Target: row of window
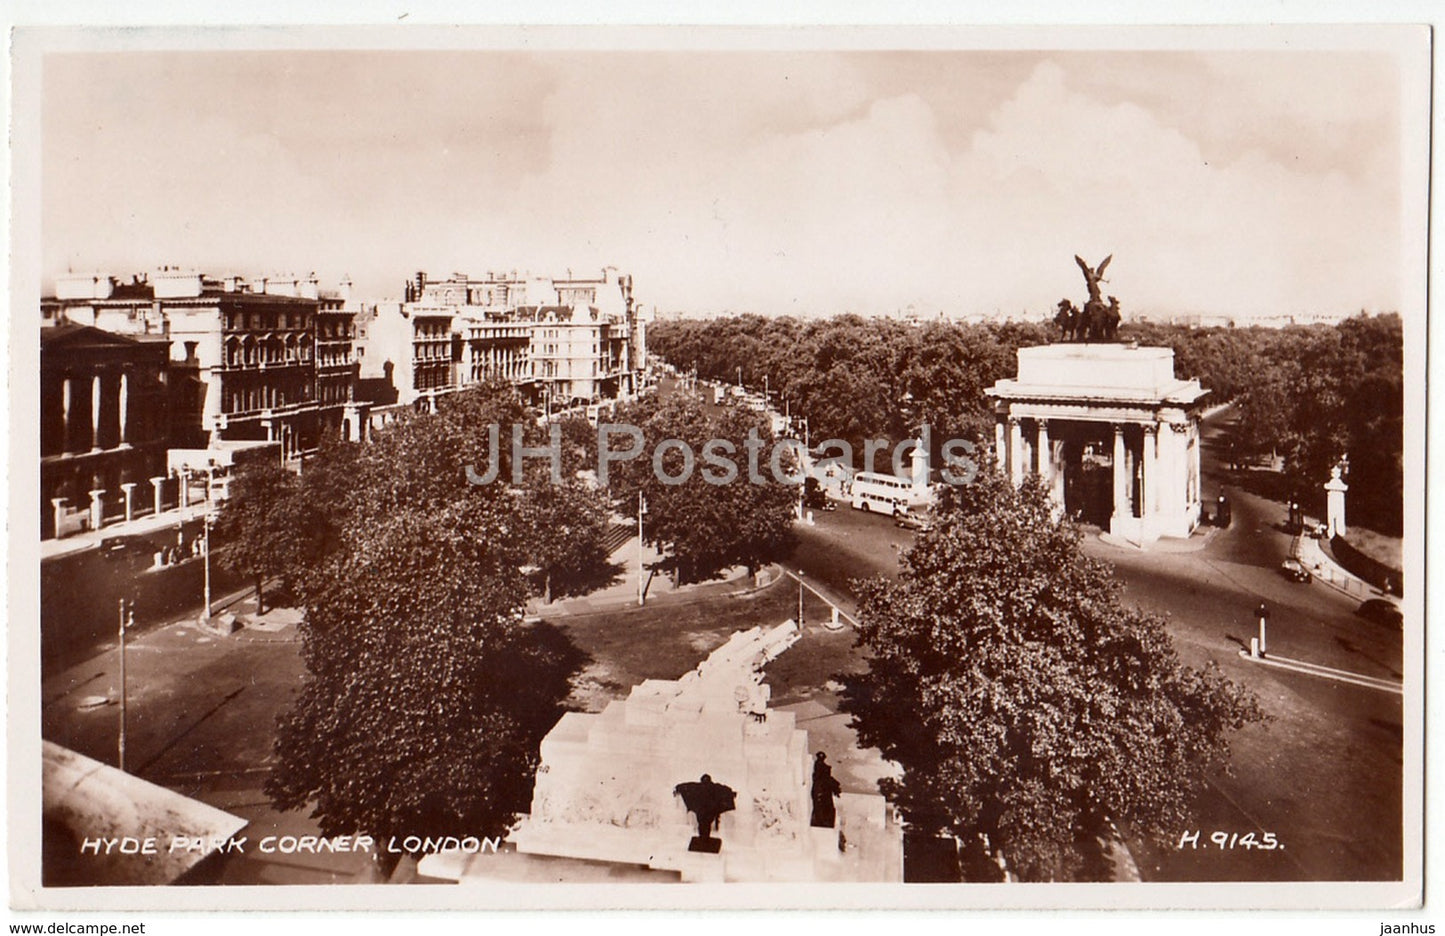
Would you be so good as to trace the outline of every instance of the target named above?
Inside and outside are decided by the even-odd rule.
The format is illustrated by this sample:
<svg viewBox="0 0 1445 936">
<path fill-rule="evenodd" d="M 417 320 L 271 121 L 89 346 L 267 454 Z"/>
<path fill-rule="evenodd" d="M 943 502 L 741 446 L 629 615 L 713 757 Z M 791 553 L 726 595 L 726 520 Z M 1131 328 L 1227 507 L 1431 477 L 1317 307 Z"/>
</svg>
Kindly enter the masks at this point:
<svg viewBox="0 0 1445 936">
<path fill-rule="evenodd" d="M 270 383 L 253 387 L 227 387 L 224 392 L 223 407 L 225 413 L 232 415 L 259 411 L 265 409 L 275 409 L 294 404 L 310 402 L 316 397 L 313 385 L 308 382 L 288 382 L 283 384 Z"/>
<path fill-rule="evenodd" d="M 290 329 L 306 329 L 311 327 L 312 314 L 308 311 L 247 312 L 229 311 L 225 314 L 225 329 L 230 331 L 245 330 Z"/>
<path fill-rule="evenodd" d="M 226 341 L 226 367 L 256 366 L 260 364 L 307 363 L 313 358 L 311 344 L 292 335 L 284 339 L 276 338 L 259 342 L 249 337 L 242 339 L 231 338 Z"/>
</svg>

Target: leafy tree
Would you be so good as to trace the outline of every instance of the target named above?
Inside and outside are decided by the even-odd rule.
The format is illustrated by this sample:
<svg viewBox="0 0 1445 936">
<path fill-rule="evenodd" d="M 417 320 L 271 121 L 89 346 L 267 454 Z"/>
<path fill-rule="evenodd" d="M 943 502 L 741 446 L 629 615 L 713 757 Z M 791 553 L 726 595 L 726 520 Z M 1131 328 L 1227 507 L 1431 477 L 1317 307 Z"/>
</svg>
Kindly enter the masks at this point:
<svg viewBox="0 0 1445 936">
<path fill-rule="evenodd" d="M 643 433 L 642 454 L 634 460 L 615 463 L 609 469 L 609 487 L 623 503 L 635 504 L 639 491 L 647 501 L 648 513 L 643 535 L 666 552 L 660 566 L 676 575 L 680 582 L 704 581 L 731 567 L 745 565 L 750 569 L 790 554 L 794 545 L 793 520 L 801 486 L 777 481 L 771 469 L 776 442 L 767 426 L 751 413 L 736 409 L 710 417 L 694 394 L 678 394 L 661 403 L 642 401 L 619 412 L 618 422 L 638 427 Z M 726 473 L 706 463 L 703 451 L 714 439 L 732 445 L 733 452 L 715 451 L 735 464 L 737 475 L 725 483 L 709 483 L 708 476 L 721 481 Z M 759 484 L 750 480 L 747 445 L 750 430 L 755 433 Z M 780 471 L 786 476 L 800 471 L 787 452 L 779 452 Z M 692 471 L 687 472 L 687 456 L 678 445 L 661 446 L 665 440 L 679 440 L 692 454 Z M 609 441 L 613 448 L 627 448 L 629 442 Z M 659 477 L 658 466 L 665 477 L 683 480 L 672 484 Z"/>
<path fill-rule="evenodd" d="M 527 445 L 541 444 L 541 432 L 509 389 L 499 385 L 456 395 L 435 414 L 415 415 L 384 431 L 366 446 L 324 451 L 308 470 L 311 497 L 328 497 L 321 549 L 297 582 L 306 613 L 301 629 L 306 670 L 299 696 L 279 726 L 276 763 L 264 789 L 278 809 L 311 807 L 324 835 L 364 832 L 379 837 L 501 834 L 528 803 L 540 739 L 558 718 L 580 655 L 560 633 L 546 625 L 525 623 L 521 612 L 528 588 L 521 569 L 540 542 L 583 538 L 581 531 L 538 526 L 542 514 L 557 517 L 562 508 L 529 512 L 527 486 L 505 483 L 511 477 L 510 426 L 529 425 Z M 467 465 L 480 475 L 497 458 L 498 480 L 482 485 L 468 478 Z M 492 451 L 487 428 L 495 423 L 504 442 Z"/>
<path fill-rule="evenodd" d="M 611 512 L 606 495 L 592 480 L 565 475 L 561 484 L 553 484 L 545 468 L 535 467 L 527 473 L 528 484 L 518 500 L 525 526 L 539 533 L 527 538 L 525 551 L 529 567 L 534 569 L 544 600 L 550 602 L 556 594 L 582 594 L 611 579 L 614 570 L 608 563 L 605 540 L 611 521 Z"/>
<path fill-rule="evenodd" d="M 1115 820 L 1163 842 L 1187 824 L 1191 805 L 1209 771 L 1228 768 L 1228 733 L 1262 717 L 1254 700 L 1211 667 L 1201 671 L 1181 666 L 1160 619 L 1121 605 L 1115 580 L 1105 565 L 1081 556 L 1075 527 L 1052 519 L 1046 492 L 1032 479 L 1016 490 L 996 471 L 985 470 L 972 485 L 946 491 L 935 524 L 905 557 L 899 582 L 872 582 L 864 589 L 859 641 L 871 654 L 869 671 L 846 679 L 844 703 L 862 740 L 904 767 L 901 779 L 882 781 L 882 787 L 916 829 L 948 832 L 1002 852 L 1013 871 L 1026 880 L 1071 879 L 1082 875 L 1089 842 Z"/>
<path fill-rule="evenodd" d="M 298 478 L 278 461 L 265 460 L 248 464 L 238 469 L 230 487 L 230 495 L 219 510 L 214 531 L 216 561 L 222 566 L 255 581 L 258 614 L 264 611 L 264 581 L 270 578 L 280 578 L 286 591 L 290 591 L 298 575 L 308 563 L 313 552 L 311 508 L 303 496 Z"/>
</svg>

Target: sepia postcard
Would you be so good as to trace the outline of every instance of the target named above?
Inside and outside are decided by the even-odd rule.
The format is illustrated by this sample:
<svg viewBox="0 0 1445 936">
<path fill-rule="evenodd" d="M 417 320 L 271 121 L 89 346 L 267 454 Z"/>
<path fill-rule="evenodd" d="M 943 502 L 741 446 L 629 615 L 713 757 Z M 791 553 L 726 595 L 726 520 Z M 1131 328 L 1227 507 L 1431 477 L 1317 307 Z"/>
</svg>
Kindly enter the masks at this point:
<svg viewBox="0 0 1445 936">
<path fill-rule="evenodd" d="M 1211 26 L 20 26 L 12 34 L 8 846 L 12 910 L 1075 909 L 1378 911 L 1380 928 L 1425 901 L 1425 373 L 1432 32 L 1427 23 Z"/>
</svg>

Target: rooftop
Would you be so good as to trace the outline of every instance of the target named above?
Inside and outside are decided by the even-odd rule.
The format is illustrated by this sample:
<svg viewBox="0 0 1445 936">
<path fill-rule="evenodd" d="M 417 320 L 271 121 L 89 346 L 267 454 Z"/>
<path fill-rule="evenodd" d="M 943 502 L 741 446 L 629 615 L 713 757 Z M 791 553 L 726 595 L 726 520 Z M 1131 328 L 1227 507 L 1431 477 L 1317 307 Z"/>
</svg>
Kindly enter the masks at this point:
<svg viewBox="0 0 1445 936">
<path fill-rule="evenodd" d="M 1081 401 L 1116 401 L 1191 404 L 1208 393 L 1196 380 L 1179 380 L 1174 373 L 1174 352 L 1172 348 L 1105 343 L 1059 343 L 1018 349 L 1017 378 L 1000 380 L 986 393 L 1000 399 L 1038 398 Z"/>
</svg>

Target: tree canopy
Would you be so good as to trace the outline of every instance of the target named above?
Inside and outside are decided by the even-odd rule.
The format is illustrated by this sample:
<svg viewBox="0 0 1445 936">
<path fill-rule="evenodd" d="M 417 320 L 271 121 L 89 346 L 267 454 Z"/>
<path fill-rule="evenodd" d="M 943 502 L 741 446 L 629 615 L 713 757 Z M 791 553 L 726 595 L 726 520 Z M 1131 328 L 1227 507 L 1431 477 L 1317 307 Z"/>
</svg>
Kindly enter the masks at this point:
<svg viewBox="0 0 1445 936">
<path fill-rule="evenodd" d="M 809 320 L 744 315 L 703 321 L 660 321 L 649 327 L 649 347 L 662 358 L 705 379 L 731 382 L 739 378 L 753 390 L 768 386 L 794 415 L 807 419 L 813 444 L 830 437 L 846 440 L 859 458 L 863 439 L 902 440 L 927 421 L 935 439 L 960 438 L 987 445 L 994 419 L 984 389 L 1016 372 L 1016 349 L 1057 339 L 1057 330 L 1042 323 L 904 322 L 847 315 Z M 1242 458 L 1269 453 L 1283 454 L 1289 483 L 1306 500 L 1318 494 L 1333 465 L 1349 456 L 1351 520 L 1398 536 L 1402 521 L 1403 377 L 1402 324 L 1398 315 L 1359 316 L 1333 326 L 1203 327 L 1129 321 L 1118 330 L 1120 340 L 1173 348 L 1177 376 L 1199 379 L 1215 403 L 1240 402 L 1235 452 Z"/>
<path fill-rule="evenodd" d="M 446 399 L 436 414 L 418 414 L 389 427 L 366 446 L 345 446 L 323 452 L 302 474 L 301 489 L 318 503 L 311 535 L 316 547 L 298 573 L 297 590 L 306 610 L 301 630 L 306 671 L 298 698 L 279 726 L 275 764 L 265 790 L 279 809 L 311 807 L 324 835 L 364 831 L 375 836 L 500 835 L 528 803 L 540 739 L 559 717 L 579 655 L 556 629 L 523 620 L 522 608 L 528 591 L 523 568 L 545 554 L 556 569 L 566 567 L 577 541 L 590 539 L 595 503 L 582 503 L 578 520 L 558 502 L 538 503 L 532 497 L 551 482 L 545 466 L 539 481 L 527 464 L 522 485 L 511 484 L 510 426 L 527 425 L 527 445 L 541 445 L 544 436 L 508 387 L 490 386 Z M 499 475 L 492 484 L 469 481 L 468 465 L 480 476 L 495 456 Z M 487 429 L 496 424 L 502 441 L 493 452 Z M 583 496 L 570 488 L 559 500 Z"/>
<path fill-rule="evenodd" d="M 1228 768 L 1228 733 L 1262 716 L 1252 696 L 1227 681 L 1215 667 L 1194 670 L 1181 664 L 1160 619 L 1122 605 L 1109 567 L 1080 555 L 1077 528 L 1051 516 L 1047 494 L 1033 478 L 1016 490 L 997 470 L 984 470 L 972 485 L 946 489 L 934 525 L 903 558 L 899 582 L 875 581 L 863 588 L 858 641 L 871 652 L 868 672 L 846 677 L 843 703 L 863 742 L 904 767 L 902 778 L 881 783 L 914 828 L 988 841 L 1025 880 L 1068 880 L 1081 875 L 1090 842 L 1116 820 L 1135 832 L 1164 840 L 1177 835 L 1208 772 Z"/>
<path fill-rule="evenodd" d="M 278 577 L 288 592 L 294 586 L 299 573 L 308 564 L 317 544 L 312 541 L 311 533 L 316 529 L 311 505 L 302 494 L 300 480 L 277 459 L 247 464 L 237 475 L 217 519 L 215 529 L 215 557 L 219 565 L 255 580 L 258 612 L 264 610 L 264 581 Z"/>
<path fill-rule="evenodd" d="M 660 403 L 649 399 L 619 409 L 616 423 L 635 426 L 642 432 L 642 455 L 609 466 L 609 487 L 623 504 L 635 504 L 639 491 L 647 504 L 644 537 L 665 552 L 661 567 L 676 574 L 680 582 L 704 581 L 733 566 L 753 567 L 791 554 L 795 541 L 792 527 L 801 489 L 801 469 L 786 448 L 776 454 L 782 478 L 798 475 L 799 483 L 779 482 L 772 469 L 777 441 L 759 415 L 736 408 L 711 416 L 695 394 L 677 393 Z M 735 464 L 737 475 L 726 481 L 727 471 L 707 462 L 706 450 L 715 441 L 720 444 L 712 453 Z M 750 479 L 748 444 L 750 430 L 754 437 L 758 483 Z M 616 450 L 627 450 L 631 443 L 622 436 L 608 445 Z M 679 479 L 681 483 L 670 483 L 663 478 Z M 676 439 L 682 446 L 663 443 Z"/>
</svg>

